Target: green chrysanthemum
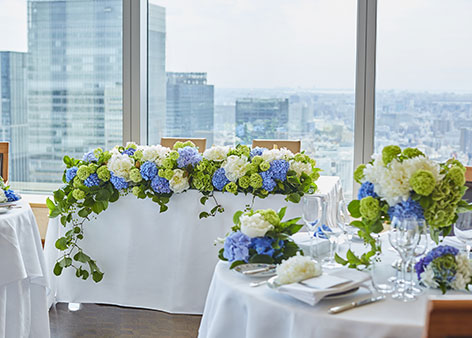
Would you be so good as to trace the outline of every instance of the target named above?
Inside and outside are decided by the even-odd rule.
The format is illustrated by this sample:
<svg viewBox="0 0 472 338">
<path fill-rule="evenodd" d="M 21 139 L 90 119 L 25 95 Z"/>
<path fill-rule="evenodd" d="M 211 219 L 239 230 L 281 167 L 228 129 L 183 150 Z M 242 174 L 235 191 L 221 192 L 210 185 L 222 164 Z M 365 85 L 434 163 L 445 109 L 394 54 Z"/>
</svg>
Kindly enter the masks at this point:
<svg viewBox="0 0 472 338">
<path fill-rule="evenodd" d="M 412 148 L 408 147 L 410 148 L 405 148 L 402 153 L 405 158 L 409 159 L 414 158 L 420 156 L 425 156 L 423 152 L 416 148 Z"/>
<path fill-rule="evenodd" d="M 446 177 L 450 179 L 456 186 L 463 186 L 465 183 L 465 173 L 461 168 L 457 166 L 452 166 L 454 167 L 451 167 L 446 175 Z"/>
<path fill-rule="evenodd" d="M 264 161 L 262 157 L 260 156 L 254 156 L 252 159 L 252 163 L 258 166 Z"/>
<path fill-rule="evenodd" d="M 168 154 L 168 158 L 172 160 L 177 160 L 179 157 L 179 153 L 176 151 L 172 151 Z"/>
<path fill-rule="evenodd" d="M 166 169 L 164 173 L 164 178 L 170 181 L 173 177 L 174 175 L 174 171 L 171 169 Z"/>
<path fill-rule="evenodd" d="M 171 158 L 167 158 L 163 160 L 163 167 L 167 169 L 173 169 L 175 164 L 175 160 L 174 160 Z"/>
<path fill-rule="evenodd" d="M 203 173 L 204 172 L 198 172 L 196 173 L 195 173 L 192 180 L 192 184 L 194 188 L 200 191 L 207 192 L 213 191 L 213 188 L 211 180 L 211 176 Z"/>
<path fill-rule="evenodd" d="M 141 150 L 137 150 L 133 155 L 134 158 L 139 161 L 142 159 L 143 155 L 143 151 Z"/>
<path fill-rule="evenodd" d="M 362 184 L 362 180 L 364 177 L 364 170 L 366 167 L 366 165 L 364 164 L 360 164 L 356 169 L 354 173 L 354 179 L 357 183 Z"/>
<path fill-rule="evenodd" d="M 85 192 L 79 189 L 74 189 L 72 192 L 72 196 L 77 200 L 79 200 L 84 199 L 86 194 L 85 193 Z"/>
<path fill-rule="evenodd" d="M 73 186 L 74 188 L 78 188 L 83 186 L 83 182 L 77 175 L 73 180 Z"/>
<path fill-rule="evenodd" d="M 255 173 L 250 176 L 250 183 L 249 183 L 252 188 L 257 189 L 261 188 L 263 183 L 263 180 L 260 174 Z"/>
<path fill-rule="evenodd" d="M 95 173 L 97 171 L 98 167 L 98 165 L 93 163 L 89 164 L 88 166 L 90 174 Z"/>
<path fill-rule="evenodd" d="M 107 182 L 110 178 L 111 175 L 110 172 L 106 166 L 101 166 L 101 167 L 97 169 L 97 174 L 99 179 L 105 182 Z"/>
<path fill-rule="evenodd" d="M 261 171 L 267 171 L 270 167 L 270 163 L 266 161 L 264 161 L 260 163 L 259 167 Z"/>
<path fill-rule="evenodd" d="M 224 186 L 225 191 L 235 194 L 237 193 L 237 191 L 238 187 L 236 183 L 232 182 L 231 182 Z"/>
<path fill-rule="evenodd" d="M 139 169 L 135 168 L 132 168 L 129 175 L 130 180 L 135 183 L 138 183 L 142 181 L 142 177 Z"/>
<path fill-rule="evenodd" d="M 91 174 L 90 170 L 87 165 L 86 167 L 85 165 L 80 167 L 79 167 L 77 171 L 77 177 L 78 177 L 82 180 L 86 180 L 90 175 Z"/>
<path fill-rule="evenodd" d="M 416 193 L 420 195 L 426 196 L 430 195 L 433 191 L 436 185 L 436 181 L 433 174 L 429 171 L 420 169 L 412 175 L 409 182 L 411 186 Z"/>
<path fill-rule="evenodd" d="M 240 178 L 239 178 L 238 182 L 240 187 L 243 189 L 247 189 L 249 187 L 250 183 L 250 178 L 248 176 L 244 176 Z"/>
<path fill-rule="evenodd" d="M 138 196 L 139 196 L 139 195 L 142 191 L 141 187 L 139 186 L 134 186 L 132 189 L 132 191 L 133 195 Z"/>
<path fill-rule="evenodd" d="M 372 221 L 378 218 L 380 214 L 380 209 L 379 200 L 371 196 L 370 196 L 363 198 L 360 202 L 360 210 L 361 216 L 368 220 Z"/>
<path fill-rule="evenodd" d="M 398 157 L 398 155 L 402 152 L 400 147 L 395 145 L 391 145 L 384 147 L 382 151 L 382 159 L 385 165 L 389 164 L 393 159 Z"/>
</svg>

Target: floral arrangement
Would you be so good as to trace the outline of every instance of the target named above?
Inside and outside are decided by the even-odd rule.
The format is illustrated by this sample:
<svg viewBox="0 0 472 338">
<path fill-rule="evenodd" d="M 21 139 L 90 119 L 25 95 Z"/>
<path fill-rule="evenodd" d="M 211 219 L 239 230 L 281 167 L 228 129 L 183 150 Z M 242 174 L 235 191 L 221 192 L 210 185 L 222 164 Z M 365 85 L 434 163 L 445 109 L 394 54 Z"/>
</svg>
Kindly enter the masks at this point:
<svg viewBox="0 0 472 338">
<path fill-rule="evenodd" d="M 465 183 L 465 168 L 457 159 L 450 159 L 443 163 L 436 163 L 416 148 L 407 148 L 403 149 L 394 145 L 384 147 L 381 154 L 374 155 L 372 161 L 365 165 L 361 165 L 354 171 L 354 179 L 361 184 L 358 194 L 358 199 L 351 202 L 348 207 L 352 217 L 358 218 L 350 224 L 359 228 L 358 234 L 366 243 L 370 244 L 372 249 L 360 257 L 356 257 L 352 252 L 348 251 L 346 260 L 336 255 L 337 262 L 353 267 L 369 264 L 369 260 L 379 249 L 376 245 L 375 240 L 370 234 L 382 232 L 384 222 L 388 222 L 395 217 L 399 219 L 408 218 L 424 219 L 429 226 L 431 237 L 437 244 L 440 234 L 444 236 L 450 232 L 459 212 L 467 211 L 471 207 L 462 198 L 466 190 Z"/>
<path fill-rule="evenodd" d="M 235 224 L 232 228 L 232 232 L 224 239 L 224 245 L 219 252 L 219 258 L 224 261 L 229 261 L 231 264 L 231 269 L 239 265 L 247 263 L 262 263 L 277 264 L 288 258 L 300 253 L 301 249 L 293 242 L 290 236 L 299 231 L 303 225 L 297 223 L 300 218 L 295 218 L 282 223 L 286 210 L 284 206 L 278 213 L 271 209 L 258 210 L 256 211 L 250 210 L 245 212 L 241 211 L 236 212 L 233 218 Z"/>
<path fill-rule="evenodd" d="M 0 177 L 0 203 L 11 202 L 17 201 L 21 198 L 7 185 L 6 185 L 2 177 Z"/>
<path fill-rule="evenodd" d="M 466 254 L 460 254 L 458 249 L 451 246 L 439 246 L 431 250 L 428 254 L 415 264 L 415 270 L 421 283 L 430 288 L 440 288 L 444 295 L 447 289 L 464 290 L 468 290 L 469 284 L 472 284 L 472 265 Z"/>
<path fill-rule="evenodd" d="M 298 254 L 284 261 L 276 267 L 277 279 L 280 284 L 289 284 L 298 282 L 307 279 L 314 277 L 320 276 L 322 273 L 322 268 L 320 263 L 306 256 L 302 256 Z"/>
<path fill-rule="evenodd" d="M 204 205 L 211 197 L 216 205 L 208 212 L 200 212 L 200 218 L 212 216 L 225 210 L 218 202 L 213 192 L 218 191 L 236 194 L 240 193 L 251 194 L 255 197 L 264 198 L 270 194 L 285 194 L 288 201 L 298 203 L 304 193 L 313 193 L 317 188 L 315 182 L 319 176 L 319 169 L 315 167 L 315 161 L 303 153 L 294 154 L 285 148 L 279 149 L 251 148 L 242 144 L 234 148 L 221 146 L 215 146 L 200 154 L 197 147 L 191 142 L 177 142 L 172 149 L 160 145 L 144 146 L 129 142 L 125 147 L 117 146 L 108 152 L 98 148 L 84 155 L 82 159 L 76 159 L 64 156 L 66 167 L 63 177 L 64 186 L 54 192 L 54 200 L 47 199 L 47 204 L 50 210 L 50 218 L 59 217 L 63 226 L 72 222 L 72 229 L 56 241 L 56 247 L 65 253 L 56 263 L 54 273 L 59 276 L 65 267 L 75 267 L 77 277 L 87 279 L 91 274 L 94 281 L 99 282 L 103 276 L 95 261 L 85 254 L 77 242 L 83 238 L 83 224 L 93 214 L 98 214 L 107 209 L 109 204 L 118 200 L 121 195 L 131 193 L 141 199 L 150 198 L 160 206 L 160 213 L 168 209 L 167 204 L 174 193 L 181 193 L 189 189 L 199 190 L 203 195 L 200 201 Z"/>
</svg>

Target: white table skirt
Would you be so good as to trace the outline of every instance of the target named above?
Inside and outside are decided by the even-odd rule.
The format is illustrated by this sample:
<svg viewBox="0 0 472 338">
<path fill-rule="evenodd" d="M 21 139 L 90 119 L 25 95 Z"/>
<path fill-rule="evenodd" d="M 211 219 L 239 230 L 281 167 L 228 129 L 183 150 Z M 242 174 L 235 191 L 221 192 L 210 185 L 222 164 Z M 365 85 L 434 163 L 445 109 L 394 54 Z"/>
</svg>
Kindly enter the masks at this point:
<svg viewBox="0 0 472 338">
<path fill-rule="evenodd" d="M 7 214 L 0 215 L 0 337 L 37 337 L 41 338 L 50 336 L 47 300 L 48 285 L 47 280 L 47 272 L 38 227 L 30 207 L 26 202 L 21 201 L 16 204 L 22 208 L 10 210 Z"/>
<path fill-rule="evenodd" d="M 159 206 L 149 200 L 139 200 L 132 195 L 122 197 L 94 220 L 84 226 L 84 240 L 80 243 L 86 253 L 95 259 L 104 273 L 104 279 L 97 284 L 90 280 L 84 281 L 77 278 L 71 269 L 65 269 L 60 277 L 52 276 L 52 283 L 57 302 L 104 303 L 161 310 L 173 313 L 201 314 L 203 309 L 214 268 L 218 260 L 217 253 L 220 247 L 213 244 L 217 237 L 222 237 L 231 229 L 233 214 L 251 202 L 252 196 L 240 194 L 236 196 L 228 193 L 216 193 L 217 199 L 225 207 L 225 212 L 215 217 L 199 220 L 198 216 L 201 211 L 212 209 L 212 201 L 208 199 L 207 206 L 202 206 L 199 201 L 201 193 L 191 190 L 184 193 L 173 195 L 169 203 L 169 209 L 163 213 L 159 213 Z M 48 268 L 51 273 L 59 252 L 54 246 L 55 240 L 67 230 L 60 224 L 58 219 L 51 219 L 49 225 L 46 238 L 45 251 Z M 270 208 L 277 209 L 288 205 L 286 219 L 301 216 L 301 205 L 285 201 L 283 195 L 272 195 L 265 199 L 256 198 L 255 208 Z M 340 185 L 339 177 L 321 177 L 318 183 L 320 193 L 326 194 L 332 206 L 337 201 Z M 334 216 L 336 207 L 328 211 Z"/>
</svg>

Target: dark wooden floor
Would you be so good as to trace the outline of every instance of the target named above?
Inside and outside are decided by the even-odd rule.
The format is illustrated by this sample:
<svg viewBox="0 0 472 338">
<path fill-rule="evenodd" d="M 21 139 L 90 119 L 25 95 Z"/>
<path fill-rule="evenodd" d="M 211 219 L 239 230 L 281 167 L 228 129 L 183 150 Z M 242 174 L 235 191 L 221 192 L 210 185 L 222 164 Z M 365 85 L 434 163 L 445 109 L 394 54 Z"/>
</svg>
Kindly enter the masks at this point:
<svg viewBox="0 0 472 338">
<path fill-rule="evenodd" d="M 132 337 L 193 338 L 197 337 L 201 316 L 193 315 L 174 315 L 158 311 L 130 308 L 106 305 L 88 304 L 82 304 L 81 310 L 74 312 L 70 312 L 66 303 L 60 303 L 50 309 L 51 338 L 91 337 Z"/>
</svg>

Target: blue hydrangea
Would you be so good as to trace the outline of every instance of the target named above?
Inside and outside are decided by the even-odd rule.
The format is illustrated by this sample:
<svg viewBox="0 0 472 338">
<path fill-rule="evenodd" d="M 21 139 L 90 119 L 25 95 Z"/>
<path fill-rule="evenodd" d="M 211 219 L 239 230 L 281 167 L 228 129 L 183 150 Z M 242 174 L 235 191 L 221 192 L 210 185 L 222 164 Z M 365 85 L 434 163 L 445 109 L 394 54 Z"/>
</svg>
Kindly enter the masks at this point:
<svg viewBox="0 0 472 338">
<path fill-rule="evenodd" d="M 268 171 L 269 171 L 272 177 L 272 179 L 277 179 L 281 181 L 285 181 L 287 177 L 287 173 L 289 169 L 290 165 L 288 161 L 279 159 L 280 160 L 274 160 L 270 163 L 270 167 Z"/>
<path fill-rule="evenodd" d="M 224 168 L 220 168 L 216 170 L 212 178 L 212 183 L 215 188 L 220 191 L 223 190 L 224 186 L 230 182 L 230 180 L 226 177 Z"/>
<path fill-rule="evenodd" d="M 178 149 L 179 157 L 177 160 L 177 165 L 179 168 L 183 168 L 189 166 L 189 165 L 194 166 L 199 163 L 202 159 L 201 155 L 196 148 L 188 146 L 181 148 Z"/>
<path fill-rule="evenodd" d="M 395 217 L 398 219 L 414 218 L 417 219 L 424 219 L 424 213 L 423 209 L 419 203 L 410 198 L 406 201 L 403 201 L 393 206 L 388 209 L 388 213 L 391 220 Z"/>
<path fill-rule="evenodd" d="M 90 163 L 91 162 L 95 161 L 96 163 L 98 160 L 95 156 L 93 152 L 89 152 L 84 154 L 82 160 Z"/>
<path fill-rule="evenodd" d="M 275 240 L 269 237 L 256 237 L 251 239 L 251 248 L 255 249 L 258 255 L 267 255 L 271 257 L 272 257 L 275 251 L 272 245 L 274 241 Z"/>
<path fill-rule="evenodd" d="M 12 202 L 17 201 L 21 198 L 17 195 L 16 195 L 14 191 L 10 189 L 8 189 L 4 191 L 6 197 L 8 202 Z"/>
<path fill-rule="evenodd" d="M 115 176 L 112 172 L 111 174 L 110 181 L 117 190 L 120 190 L 128 188 L 129 184 L 128 183 L 124 178 L 117 176 Z"/>
<path fill-rule="evenodd" d="M 264 171 L 266 172 L 261 172 L 260 174 L 263 180 L 262 187 L 264 189 L 269 192 L 273 191 L 276 186 L 277 185 L 275 181 L 272 177 L 272 173 L 268 171 Z"/>
<path fill-rule="evenodd" d="M 314 233 L 314 237 L 323 239 L 327 239 L 328 238 L 326 234 L 328 232 L 332 232 L 332 231 L 328 225 L 324 224 L 322 226 L 318 227 Z"/>
<path fill-rule="evenodd" d="M 260 156 L 262 155 L 264 151 L 268 150 L 267 148 L 261 147 L 256 147 L 252 149 L 250 153 L 250 157 L 251 159 L 256 156 Z"/>
<path fill-rule="evenodd" d="M 160 194 L 164 194 L 171 193 L 171 190 L 169 185 L 169 181 L 166 179 L 157 175 L 152 179 L 151 183 L 151 187 L 156 193 Z"/>
<path fill-rule="evenodd" d="M 98 186 L 100 185 L 100 181 L 97 174 L 95 173 L 90 175 L 89 176 L 84 182 L 84 185 L 88 187 Z"/>
<path fill-rule="evenodd" d="M 366 197 L 371 196 L 375 198 L 379 197 L 378 196 L 374 191 L 374 184 L 370 182 L 364 182 L 361 186 L 358 193 L 358 199 L 360 200 Z"/>
<path fill-rule="evenodd" d="M 70 168 L 66 170 L 66 180 L 68 183 L 76 176 L 78 168 L 74 166 L 75 167 Z"/>
<path fill-rule="evenodd" d="M 241 260 L 247 262 L 249 255 L 249 248 L 251 244 L 251 238 L 239 231 L 230 234 L 226 239 L 224 243 L 224 247 L 223 256 L 226 259 L 230 262 L 238 261 Z"/>
<path fill-rule="evenodd" d="M 136 150 L 137 149 L 131 148 L 127 148 L 129 149 L 125 149 L 122 153 L 123 155 L 125 154 L 129 156 L 135 155 L 134 154 Z"/>
<path fill-rule="evenodd" d="M 143 179 L 147 180 L 151 180 L 157 175 L 158 171 L 158 169 L 155 163 L 148 161 L 141 165 L 140 172 Z"/>
<path fill-rule="evenodd" d="M 459 252 L 460 251 L 456 248 L 451 246 L 445 245 L 441 245 L 431 250 L 428 254 L 418 261 L 415 265 L 415 270 L 419 279 L 420 279 L 420 275 L 424 272 L 426 267 L 435 259 L 443 256 L 449 254 L 456 256 Z"/>
</svg>

